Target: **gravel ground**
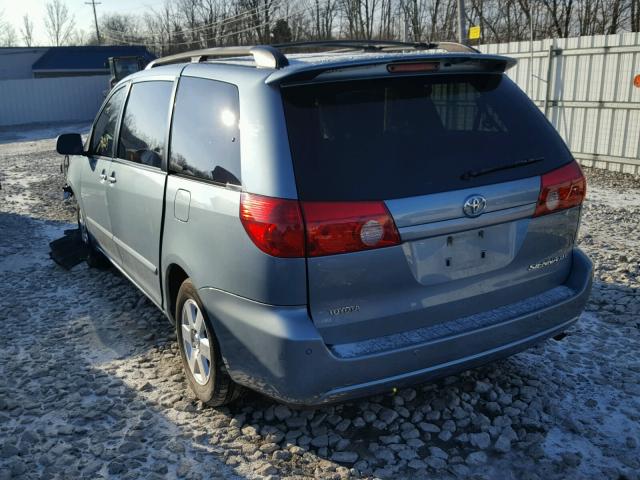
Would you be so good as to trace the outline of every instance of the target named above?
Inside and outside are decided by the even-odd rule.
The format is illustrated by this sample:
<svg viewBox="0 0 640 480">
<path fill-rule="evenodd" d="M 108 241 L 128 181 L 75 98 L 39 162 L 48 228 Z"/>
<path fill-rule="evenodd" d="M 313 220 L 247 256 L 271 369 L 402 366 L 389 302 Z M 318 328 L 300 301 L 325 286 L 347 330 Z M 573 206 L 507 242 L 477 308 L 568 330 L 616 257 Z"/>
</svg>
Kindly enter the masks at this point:
<svg viewBox="0 0 640 480">
<path fill-rule="evenodd" d="M 586 313 L 561 342 L 552 340 L 506 360 L 428 384 L 354 402 L 317 409 L 292 410 L 252 392 L 235 406 L 214 409 L 203 406 L 189 394 L 183 376 L 173 329 L 158 310 L 127 281 L 112 270 L 90 270 L 83 263 L 67 273 L 48 259 L 48 241 L 58 237 L 75 217 L 73 206 L 61 201 L 60 157 L 54 153 L 54 139 L 0 144 L 0 328 L 0 479 L 9 478 L 337 478 L 376 477 L 380 478 L 595 479 L 640 479 L 640 360 L 637 352 L 640 333 L 639 259 L 640 179 L 587 169 L 590 186 L 579 241 L 596 265 L 596 282 Z"/>
</svg>

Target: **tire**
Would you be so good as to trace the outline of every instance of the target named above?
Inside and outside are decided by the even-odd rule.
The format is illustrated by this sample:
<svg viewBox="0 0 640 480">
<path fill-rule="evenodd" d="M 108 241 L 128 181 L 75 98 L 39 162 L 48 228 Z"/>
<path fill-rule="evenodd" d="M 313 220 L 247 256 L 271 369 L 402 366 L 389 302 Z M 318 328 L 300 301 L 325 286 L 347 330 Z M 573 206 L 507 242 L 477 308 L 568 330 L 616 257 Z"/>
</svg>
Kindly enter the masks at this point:
<svg viewBox="0 0 640 480">
<path fill-rule="evenodd" d="M 210 406 L 216 407 L 230 403 L 237 399 L 241 392 L 241 387 L 234 383 L 226 371 L 223 363 L 218 342 L 203 305 L 191 280 L 187 279 L 182 284 L 177 295 L 175 318 L 177 339 L 184 371 L 191 389 L 198 399 Z"/>
<path fill-rule="evenodd" d="M 95 247 L 87 229 L 86 226 L 84 214 L 79 204 L 77 204 L 77 220 L 78 228 L 80 231 L 82 241 L 88 248 L 86 260 L 87 265 L 91 268 L 95 268 L 104 269 L 110 266 L 109 260 Z"/>
</svg>

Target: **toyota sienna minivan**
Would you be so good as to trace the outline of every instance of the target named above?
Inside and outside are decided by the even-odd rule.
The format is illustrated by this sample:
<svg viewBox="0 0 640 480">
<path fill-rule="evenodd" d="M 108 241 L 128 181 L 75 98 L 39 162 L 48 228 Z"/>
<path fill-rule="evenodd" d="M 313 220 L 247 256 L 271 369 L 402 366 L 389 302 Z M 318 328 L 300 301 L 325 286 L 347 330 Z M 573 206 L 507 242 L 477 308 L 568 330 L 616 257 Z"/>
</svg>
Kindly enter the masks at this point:
<svg viewBox="0 0 640 480">
<path fill-rule="evenodd" d="M 580 317 L 591 288 L 592 264 L 575 244 L 586 187 L 584 175 L 561 138 L 535 105 L 504 73 L 516 61 L 451 43 L 354 42 L 313 42 L 314 53 L 285 53 L 310 44 L 205 49 L 163 58 L 116 84 L 101 108 L 85 144 L 77 133 L 58 137 L 58 152 L 71 155 L 67 181 L 78 203 L 78 223 L 92 264 L 105 256 L 174 322 L 186 377 L 198 399 L 217 406 L 235 399 L 242 385 L 289 404 L 314 405 L 382 392 L 447 375 L 512 354 L 562 332 Z"/>
</svg>

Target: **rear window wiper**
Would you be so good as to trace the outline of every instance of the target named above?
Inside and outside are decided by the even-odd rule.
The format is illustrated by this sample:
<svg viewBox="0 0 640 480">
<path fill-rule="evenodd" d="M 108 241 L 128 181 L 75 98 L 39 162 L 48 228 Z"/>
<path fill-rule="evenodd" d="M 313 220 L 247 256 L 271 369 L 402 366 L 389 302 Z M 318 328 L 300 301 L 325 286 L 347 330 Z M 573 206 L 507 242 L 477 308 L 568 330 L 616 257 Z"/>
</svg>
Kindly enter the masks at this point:
<svg viewBox="0 0 640 480">
<path fill-rule="evenodd" d="M 499 171 L 504 170 L 525 166 L 543 161 L 545 157 L 539 157 L 535 158 L 531 158 L 522 160 L 508 164 L 501 165 L 484 169 L 476 170 L 470 170 L 462 174 L 460 178 L 463 180 L 467 180 L 481 176 Z"/>
</svg>

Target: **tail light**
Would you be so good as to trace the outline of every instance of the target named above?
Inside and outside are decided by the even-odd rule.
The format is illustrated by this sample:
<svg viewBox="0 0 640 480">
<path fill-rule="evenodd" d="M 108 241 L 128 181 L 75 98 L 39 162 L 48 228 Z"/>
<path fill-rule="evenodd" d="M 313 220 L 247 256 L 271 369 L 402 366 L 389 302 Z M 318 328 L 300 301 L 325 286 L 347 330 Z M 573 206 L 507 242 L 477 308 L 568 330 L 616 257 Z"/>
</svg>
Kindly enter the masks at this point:
<svg viewBox="0 0 640 480">
<path fill-rule="evenodd" d="M 303 257 L 305 253 L 305 241 L 303 223 L 298 201 L 268 197 L 244 193 L 241 197 L 240 208 L 240 219 L 247 233 L 256 246 L 269 255 L 280 257 Z"/>
<path fill-rule="evenodd" d="M 536 217 L 577 206 L 583 202 L 586 194 L 586 180 L 577 162 L 573 161 L 567 165 L 547 173 L 542 176 L 540 193 L 534 216 Z"/>
<path fill-rule="evenodd" d="M 383 202 L 303 202 L 302 206 L 306 227 L 307 255 L 311 257 L 351 252 L 396 245 L 400 243 L 400 238 L 394 222 Z"/>
<path fill-rule="evenodd" d="M 302 202 L 243 193 L 240 204 L 240 219 L 247 233 L 256 246 L 266 253 L 278 257 L 302 257 L 306 255 L 311 257 L 353 252 L 400 244 L 400 238 L 394 222 L 383 202 Z"/>
</svg>

